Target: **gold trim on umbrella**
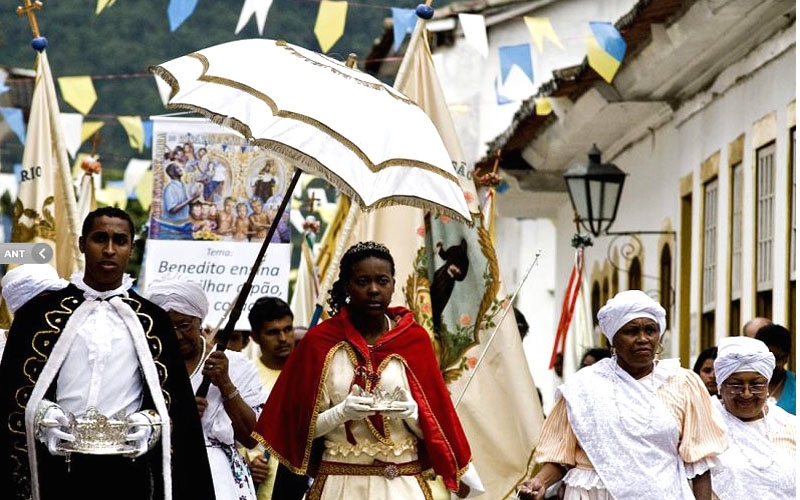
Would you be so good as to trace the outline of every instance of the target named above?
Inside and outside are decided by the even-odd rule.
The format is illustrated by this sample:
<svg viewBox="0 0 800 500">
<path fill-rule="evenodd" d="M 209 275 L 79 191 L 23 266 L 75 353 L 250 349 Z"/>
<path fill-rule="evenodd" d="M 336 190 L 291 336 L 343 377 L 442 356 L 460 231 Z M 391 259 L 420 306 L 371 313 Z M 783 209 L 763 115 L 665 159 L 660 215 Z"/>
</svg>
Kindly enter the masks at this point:
<svg viewBox="0 0 800 500">
<path fill-rule="evenodd" d="M 285 110 L 279 109 L 274 101 L 265 94 L 239 82 L 222 77 L 210 76 L 205 73 L 209 70 L 209 64 L 205 57 L 197 53 L 193 53 L 188 55 L 197 59 L 203 64 L 203 72 L 197 80 L 216 84 L 238 90 L 264 102 L 276 117 L 294 120 L 313 127 L 323 132 L 344 146 L 357 156 L 370 171 L 375 173 L 385 168 L 396 166 L 406 166 L 420 169 L 433 173 L 458 184 L 458 177 L 428 163 L 415 160 L 397 158 L 376 164 L 371 161 L 354 143 L 326 125 L 305 115 Z M 250 127 L 234 117 L 223 115 L 194 104 L 168 102 L 167 109 L 186 109 L 201 113 L 216 123 L 234 129 L 248 139 L 256 143 L 283 144 L 254 137 Z M 150 67 L 150 71 L 156 74 L 169 84 L 173 90 L 170 100 L 180 92 L 180 86 L 176 78 L 167 70 L 160 66 Z"/>
</svg>

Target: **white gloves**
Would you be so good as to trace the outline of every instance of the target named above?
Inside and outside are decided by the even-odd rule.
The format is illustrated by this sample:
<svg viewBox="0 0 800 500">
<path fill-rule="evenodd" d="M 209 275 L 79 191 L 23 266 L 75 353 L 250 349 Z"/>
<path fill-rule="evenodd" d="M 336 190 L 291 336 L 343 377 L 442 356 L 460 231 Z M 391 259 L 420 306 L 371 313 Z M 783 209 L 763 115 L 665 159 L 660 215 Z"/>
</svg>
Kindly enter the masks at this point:
<svg viewBox="0 0 800 500">
<path fill-rule="evenodd" d="M 66 431 L 69 427 L 69 422 L 64 412 L 60 406 L 49 401 L 42 400 L 37 411 L 38 417 L 36 423 L 38 429 L 37 434 L 39 440 L 47 446 L 49 452 L 53 455 L 65 455 L 65 452 L 57 450 L 57 448 L 61 441 L 72 442 L 76 440 L 74 435 Z"/>
<path fill-rule="evenodd" d="M 364 395 L 364 391 L 357 385 L 353 385 L 350 392 L 344 400 L 334 408 L 341 407 L 341 415 L 343 419 L 341 423 L 351 420 L 359 420 L 375 414 L 375 411 L 371 409 L 375 399 L 370 395 Z"/>
<path fill-rule="evenodd" d="M 159 438 L 161 433 L 160 418 L 156 412 L 147 410 L 134 413 L 128 416 L 128 421 L 131 426 L 126 437 L 126 441 L 132 444 L 136 449 L 133 458 L 137 458 L 143 455 L 152 448 Z"/>
<path fill-rule="evenodd" d="M 322 436 L 348 421 L 362 419 L 374 415 L 375 411 L 371 407 L 373 400 L 373 396 L 363 396 L 361 388 L 357 385 L 353 385 L 350 392 L 343 401 L 318 415 L 315 430 L 315 438 Z"/>
<path fill-rule="evenodd" d="M 401 395 L 399 399 L 393 402 L 393 406 L 402 407 L 403 411 L 396 411 L 389 414 L 389 417 L 401 419 L 409 419 L 418 420 L 418 404 L 412 399 L 408 393 L 404 388 L 399 391 Z"/>
<path fill-rule="evenodd" d="M 47 446 L 49 452 L 53 455 L 64 455 L 68 453 L 57 449 L 62 441 L 72 442 L 76 440 L 75 436 L 68 432 L 69 426 L 69 421 L 63 409 L 57 404 L 43 399 L 38 407 L 35 419 L 35 425 L 37 429 L 37 438 Z M 126 442 L 130 442 L 135 447 L 135 451 L 131 455 L 133 459 L 141 456 L 154 446 L 161 434 L 160 418 L 157 412 L 150 410 L 145 410 L 128 415 L 128 422 L 130 427 L 126 436 Z"/>
</svg>

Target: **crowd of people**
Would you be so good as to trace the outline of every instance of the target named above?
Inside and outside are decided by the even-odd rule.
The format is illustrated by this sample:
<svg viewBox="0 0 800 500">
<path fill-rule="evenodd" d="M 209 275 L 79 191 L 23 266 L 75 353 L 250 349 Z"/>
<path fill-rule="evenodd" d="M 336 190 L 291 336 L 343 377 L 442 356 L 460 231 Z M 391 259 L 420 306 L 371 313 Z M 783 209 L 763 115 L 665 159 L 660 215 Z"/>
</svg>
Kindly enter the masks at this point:
<svg viewBox="0 0 800 500">
<path fill-rule="evenodd" d="M 209 303 L 201 286 L 178 277 L 157 277 L 139 294 L 125 270 L 133 249 L 134 227 L 128 213 L 106 206 L 87 215 L 78 244 L 85 257 L 85 269 L 64 280 L 47 264 L 18 266 L 1 279 L 3 302 L 15 318 L 0 340 L 0 447 L 0 492 L 12 500 L 72 498 L 265 500 L 434 499 L 438 482 L 453 499 L 479 496 L 485 491 L 465 434 L 440 371 L 429 336 L 408 308 L 390 306 L 395 287 L 395 263 L 387 247 L 375 242 L 360 242 L 345 251 L 328 300 L 329 318 L 299 335 L 290 306 L 279 297 L 259 297 L 248 312 L 249 330 L 237 330 L 226 340 L 204 325 Z M 789 330 L 762 317 L 746 323 L 742 335 L 727 337 L 699 354 L 691 371 L 671 359 L 660 359 L 667 314 L 661 305 L 640 290 L 620 291 L 599 310 L 597 320 L 610 348 L 592 348 L 582 357 L 578 371 L 557 388 L 555 404 L 547 416 L 535 451 L 536 469 L 516 490 L 518 499 L 617 500 L 636 499 L 723 500 L 796 498 L 795 374 L 786 367 L 792 348 Z M 515 308 L 516 322 L 523 338 L 531 327 Z"/>
</svg>

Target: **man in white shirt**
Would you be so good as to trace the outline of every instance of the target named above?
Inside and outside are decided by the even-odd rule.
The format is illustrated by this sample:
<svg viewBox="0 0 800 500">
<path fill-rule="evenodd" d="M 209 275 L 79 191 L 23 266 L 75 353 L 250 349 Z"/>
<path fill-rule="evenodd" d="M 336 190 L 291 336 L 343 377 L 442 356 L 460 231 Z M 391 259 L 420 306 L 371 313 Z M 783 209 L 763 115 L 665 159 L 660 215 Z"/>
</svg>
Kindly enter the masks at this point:
<svg viewBox="0 0 800 500">
<path fill-rule="evenodd" d="M 196 405 L 183 361 L 178 352 L 176 335 L 166 312 L 131 290 L 133 280 L 124 272 L 133 249 L 134 226 L 128 213 L 113 207 L 103 207 L 86 216 L 78 246 L 85 255 L 85 271 L 74 274 L 66 288 L 34 297 L 20 307 L 10 328 L 5 353 L 0 366 L 0 457 L 0 488 L 4 498 L 46 500 L 57 498 L 113 499 L 214 499 L 214 492 Z M 97 425 L 92 437 L 99 438 L 107 421 L 126 421 L 122 443 L 105 436 L 110 443 L 77 434 L 74 419 L 94 418 Z"/>
</svg>

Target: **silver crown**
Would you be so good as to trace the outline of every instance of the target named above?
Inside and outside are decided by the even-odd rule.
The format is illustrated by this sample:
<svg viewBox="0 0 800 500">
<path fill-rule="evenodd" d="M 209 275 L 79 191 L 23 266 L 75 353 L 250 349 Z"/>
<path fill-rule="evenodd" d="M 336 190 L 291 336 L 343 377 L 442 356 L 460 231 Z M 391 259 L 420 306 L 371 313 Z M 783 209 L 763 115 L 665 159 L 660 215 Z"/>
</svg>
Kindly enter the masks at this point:
<svg viewBox="0 0 800 500">
<path fill-rule="evenodd" d="M 83 416 L 78 417 L 73 414 L 69 414 L 69 432 L 74 435 L 75 441 L 63 444 L 71 451 L 79 453 L 102 454 L 120 453 L 130 447 L 126 443 L 126 436 L 130 427 L 124 412 L 119 412 L 111 417 L 104 416 L 96 407 L 90 407 Z"/>
<path fill-rule="evenodd" d="M 391 393 L 379 387 L 375 387 L 372 391 L 366 392 L 364 395 L 373 397 L 373 401 L 371 407 L 377 411 L 398 411 L 405 408 L 396 404 L 403 400 L 403 389 L 399 386 Z"/>
</svg>

